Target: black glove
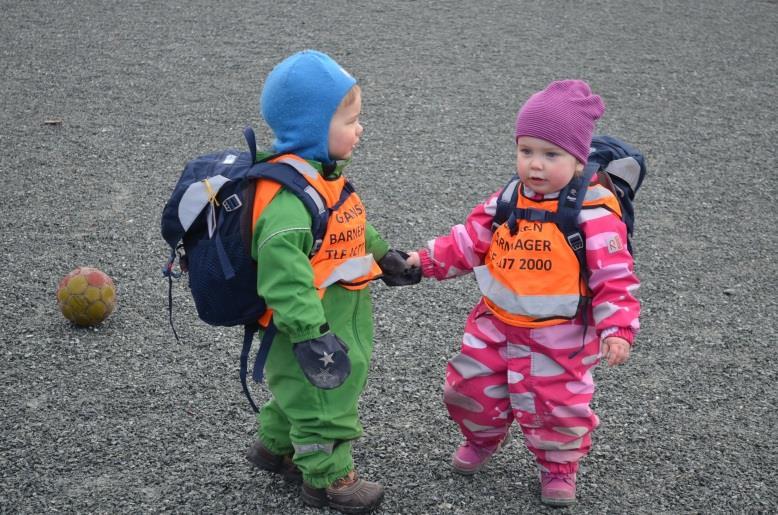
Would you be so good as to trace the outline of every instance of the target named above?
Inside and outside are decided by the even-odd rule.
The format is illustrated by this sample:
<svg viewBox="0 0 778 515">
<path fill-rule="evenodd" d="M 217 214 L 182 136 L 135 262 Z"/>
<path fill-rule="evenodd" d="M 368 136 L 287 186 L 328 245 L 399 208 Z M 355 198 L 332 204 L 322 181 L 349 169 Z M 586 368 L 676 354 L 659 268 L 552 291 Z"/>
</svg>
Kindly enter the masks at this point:
<svg viewBox="0 0 778 515">
<path fill-rule="evenodd" d="M 387 286 L 403 286 L 416 284 L 420 282 L 422 277 L 421 268 L 408 266 L 406 260 L 409 256 L 404 252 L 392 249 L 390 249 L 382 259 L 377 262 L 383 273 L 381 278 Z"/>
<path fill-rule="evenodd" d="M 334 389 L 343 384 L 351 372 L 351 365 L 347 354 L 348 348 L 334 333 L 327 333 L 319 337 L 299 342 L 293 346 L 293 351 L 300 366 L 306 378 L 315 386 L 322 389 Z"/>
</svg>

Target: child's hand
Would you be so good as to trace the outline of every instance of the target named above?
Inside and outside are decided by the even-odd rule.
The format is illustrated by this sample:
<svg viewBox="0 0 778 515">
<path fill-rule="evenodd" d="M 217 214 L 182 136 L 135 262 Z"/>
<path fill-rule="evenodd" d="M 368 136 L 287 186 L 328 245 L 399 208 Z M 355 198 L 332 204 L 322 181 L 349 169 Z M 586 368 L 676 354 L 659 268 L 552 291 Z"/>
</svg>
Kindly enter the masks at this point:
<svg viewBox="0 0 778 515">
<path fill-rule="evenodd" d="M 609 336 L 602 341 L 601 348 L 602 357 L 607 361 L 609 366 L 613 366 L 623 364 L 629 359 L 630 351 L 630 345 L 625 339 L 614 336 Z"/>
<path fill-rule="evenodd" d="M 409 266 L 414 267 L 420 267 L 420 260 L 419 253 L 414 251 L 408 253 L 408 257 L 406 260 L 406 262 Z"/>
<path fill-rule="evenodd" d="M 421 280 L 422 275 L 420 267 L 413 267 L 408 263 L 409 255 L 404 252 L 393 249 L 390 249 L 382 259 L 378 260 L 378 264 L 384 274 L 380 277 L 387 286 L 404 286 L 418 284 Z"/>
</svg>

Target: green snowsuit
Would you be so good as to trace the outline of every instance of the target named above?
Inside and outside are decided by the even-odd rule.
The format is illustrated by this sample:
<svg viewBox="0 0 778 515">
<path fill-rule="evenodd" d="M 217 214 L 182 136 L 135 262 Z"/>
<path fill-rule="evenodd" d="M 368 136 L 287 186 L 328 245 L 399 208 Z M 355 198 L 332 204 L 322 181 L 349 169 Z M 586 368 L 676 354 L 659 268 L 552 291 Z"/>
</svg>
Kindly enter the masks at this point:
<svg viewBox="0 0 778 515">
<path fill-rule="evenodd" d="M 313 244 L 310 215 L 299 199 L 291 193 L 282 189 L 262 213 L 254 228 L 252 254 L 258 263 L 258 291 L 273 311 L 273 320 L 278 329 L 265 365 L 266 381 L 273 398 L 263 406 L 257 417 L 259 424 L 258 437 L 268 450 L 277 455 L 293 454 L 293 460 L 302 472 L 304 481 L 314 487 L 323 488 L 352 471 L 351 441 L 362 435 L 362 428 L 358 418 L 358 399 L 365 386 L 373 347 L 372 303 L 369 289 L 349 290 L 336 284 L 327 288 L 321 301 L 314 287 L 314 277 L 308 254 Z M 312 385 L 304 376 L 292 351 L 293 343 L 321 336 L 324 323 L 347 345 L 352 368 L 351 374 L 343 385 L 331 390 L 323 390 Z M 366 224 L 366 250 L 378 261 L 387 253 L 388 247 L 371 225 Z"/>
</svg>

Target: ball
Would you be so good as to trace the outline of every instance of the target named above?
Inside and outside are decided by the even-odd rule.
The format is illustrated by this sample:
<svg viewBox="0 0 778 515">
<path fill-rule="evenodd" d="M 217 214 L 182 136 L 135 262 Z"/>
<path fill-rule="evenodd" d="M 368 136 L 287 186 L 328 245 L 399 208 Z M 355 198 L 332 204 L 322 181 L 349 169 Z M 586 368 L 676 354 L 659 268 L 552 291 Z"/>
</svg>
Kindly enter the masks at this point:
<svg viewBox="0 0 778 515">
<path fill-rule="evenodd" d="M 108 317 L 114 310 L 116 303 L 116 292 L 114 284 L 110 277 L 97 268 L 87 267 L 79 267 L 63 277 L 59 283 L 56 294 L 59 307 L 64 317 L 77 325 L 84 327 L 97 325 Z"/>
</svg>

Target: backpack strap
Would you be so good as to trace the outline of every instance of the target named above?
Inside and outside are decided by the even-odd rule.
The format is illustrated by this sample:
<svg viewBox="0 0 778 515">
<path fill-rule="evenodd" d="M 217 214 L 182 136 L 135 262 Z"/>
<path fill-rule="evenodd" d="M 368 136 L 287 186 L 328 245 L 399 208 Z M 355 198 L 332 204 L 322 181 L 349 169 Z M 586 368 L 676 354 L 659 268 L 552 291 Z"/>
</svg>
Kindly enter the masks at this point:
<svg viewBox="0 0 778 515">
<path fill-rule="evenodd" d="M 247 383 L 247 368 L 248 358 L 253 340 L 253 336 L 257 332 L 259 327 L 258 324 L 248 324 L 244 326 L 244 335 L 242 349 L 240 357 L 240 380 L 244 394 L 255 413 L 259 411 L 250 394 Z"/>
<path fill-rule="evenodd" d="M 180 278 L 183 273 L 181 271 L 177 272 L 174 271 L 175 261 L 178 256 L 180 262 L 180 255 L 177 254 L 178 247 L 173 248 L 166 264 L 163 268 L 162 271 L 163 276 L 167 278 L 168 284 L 168 303 L 169 323 L 177 342 L 181 342 L 174 325 L 172 309 L 173 305 L 172 286 L 172 281 L 175 277 L 176 280 Z"/>
<path fill-rule="evenodd" d="M 250 393 L 247 382 L 248 368 L 248 359 L 253 341 L 254 335 L 259 329 L 259 324 L 248 324 L 244 326 L 244 333 L 243 344 L 240 359 L 240 378 L 243 391 L 254 412 L 258 413 L 259 411 Z M 277 332 L 277 329 L 271 318 L 271 321 L 265 329 L 254 363 L 252 371 L 252 377 L 255 382 L 260 383 L 264 380 L 264 368 L 271 346 L 273 340 Z"/>
<path fill-rule="evenodd" d="M 251 155 L 251 163 L 256 163 L 257 147 L 256 143 L 256 139 L 254 131 L 250 126 L 246 126 L 243 131 L 244 137 L 246 140 L 249 151 Z"/>
<path fill-rule="evenodd" d="M 280 163 L 261 163 L 257 165 L 256 171 L 252 171 L 250 178 L 255 179 L 269 179 L 279 184 L 297 196 L 305 206 L 311 215 L 312 223 L 311 229 L 314 239 L 314 244 L 311 251 L 311 256 L 320 248 L 325 234 L 330 212 L 327 207 L 325 200 L 313 186 L 296 170 L 292 160 L 288 162 Z M 290 168 L 294 169 L 294 173 L 290 173 Z"/>
<path fill-rule="evenodd" d="M 329 209 L 330 212 L 334 212 L 338 210 L 341 206 L 348 198 L 352 194 L 356 191 L 353 186 L 348 180 L 346 180 L 340 195 L 339 199 L 333 207 Z"/>
<path fill-rule="evenodd" d="M 586 271 L 585 239 L 578 224 L 578 217 L 583 205 L 588 187 L 593 176 L 597 173 L 599 166 L 595 163 L 587 163 L 582 174 L 573 178 L 560 193 L 558 207 L 553 220 L 561 230 L 577 257 L 582 273 Z"/>
<path fill-rule="evenodd" d="M 277 332 L 277 328 L 271 319 L 264 331 L 263 337 L 260 343 L 260 347 L 256 355 L 252 375 L 253 380 L 258 383 L 262 382 L 264 378 L 264 366 L 269 354 L 271 344 Z"/>
<path fill-rule="evenodd" d="M 508 220 L 516 207 L 518 196 L 518 186 L 520 182 L 518 174 L 509 181 L 499 194 L 497 198 L 496 210 L 492 225 L 492 232 L 494 232 L 497 228 Z"/>
</svg>

